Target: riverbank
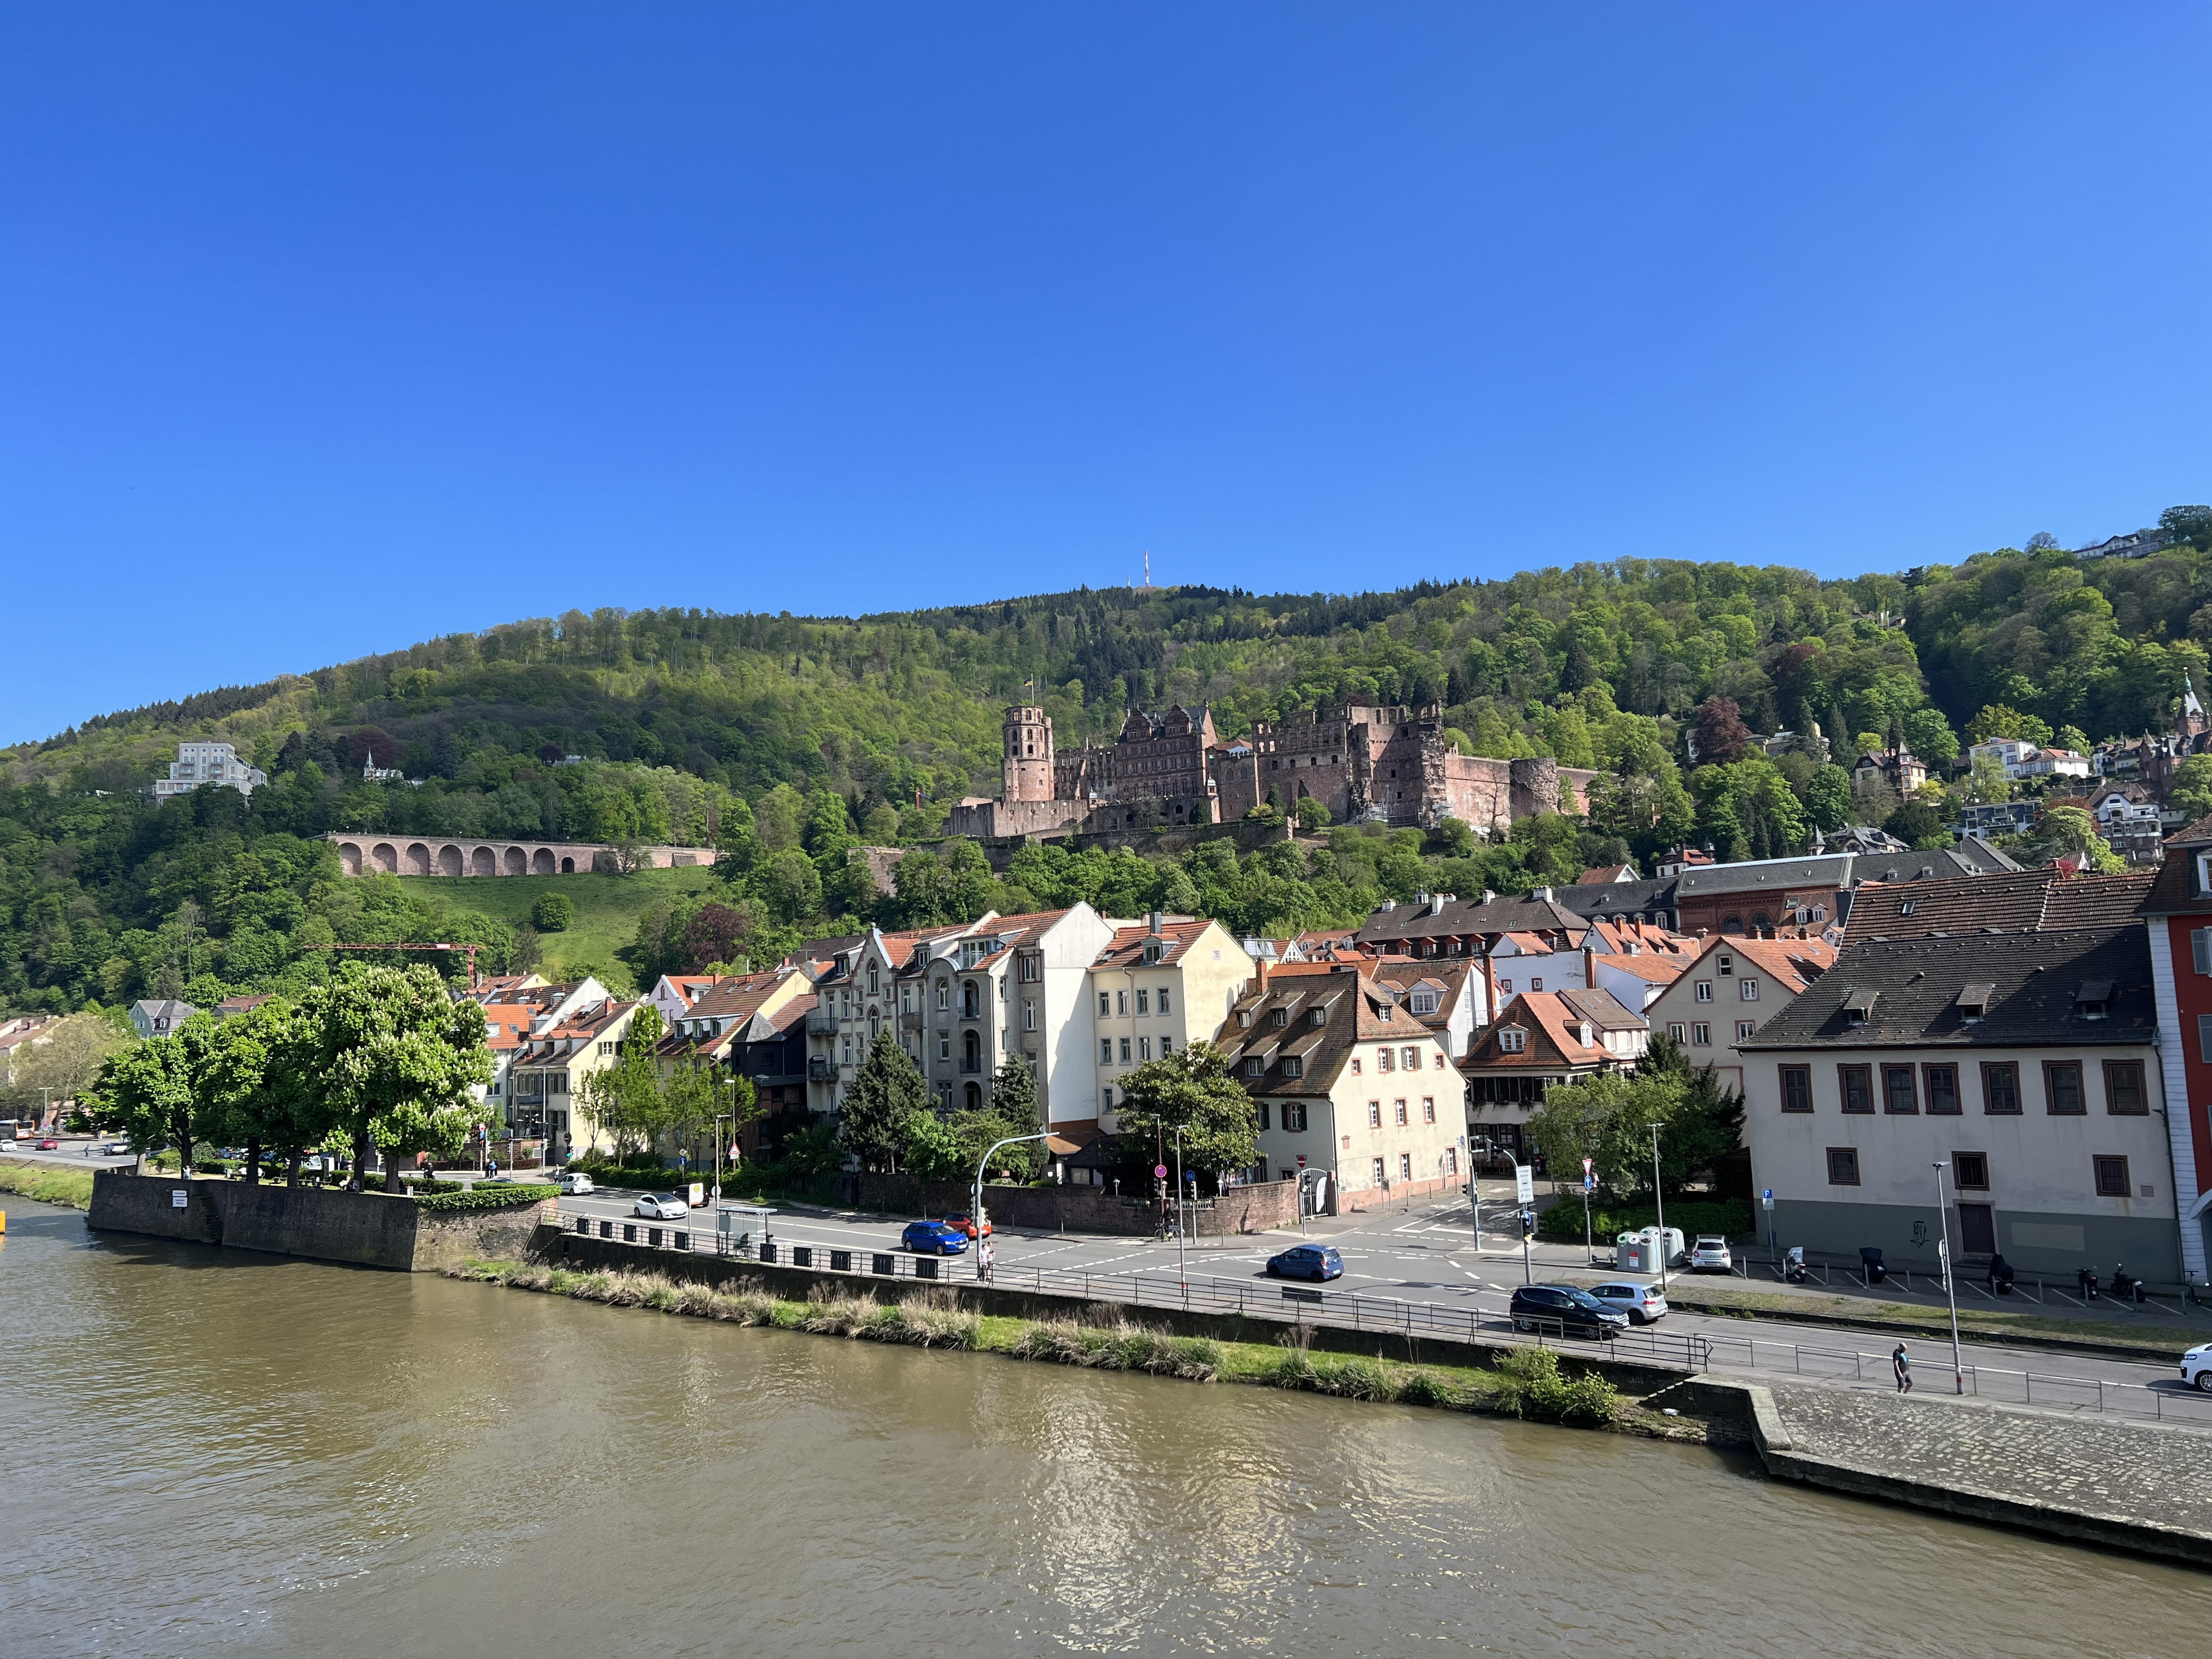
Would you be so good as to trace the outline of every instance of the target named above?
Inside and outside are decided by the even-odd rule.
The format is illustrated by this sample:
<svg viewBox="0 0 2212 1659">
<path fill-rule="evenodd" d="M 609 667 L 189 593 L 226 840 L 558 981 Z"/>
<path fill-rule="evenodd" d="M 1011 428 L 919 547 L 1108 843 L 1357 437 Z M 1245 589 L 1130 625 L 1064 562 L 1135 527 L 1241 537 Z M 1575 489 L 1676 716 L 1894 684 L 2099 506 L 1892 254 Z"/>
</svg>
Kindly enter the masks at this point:
<svg viewBox="0 0 2212 1659">
<path fill-rule="evenodd" d="M 0 1160 L 0 1192 L 12 1193 L 43 1202 L 84 1211 L 90 1206 L 94 1187 L 94 1172 L 11 1160 Z"/>
<path fill-rule="evenodd" d="M 1600 1374 L 1563 1371 L 1555 1352 L 1535 1348 L 1507 1351 L 1490 1367 L 1407 1364 L 1345 1354 L 1316 1353 L 1289 1333 L 1279 1345 L 1180 1335 L 1126 1320 L 1103 1324 L 986 1314 L 961 1307 L 947 1291 L 924 1291 L 887 1301 L 821 1286 L 805 1301 L 774 1294 L 758 1279 L 732 1278 L 716 1286 L 650 1272 L 568 1269 L 544 1263 L 473 1261 L 447 1268 L 449 1278 L 672 1315 L 830 1336 L 997 1355 L 1020 1360 L 1151 1374 L 1196 1383 L 1222 1382 L 1310 1392 L 1364 1401 L 1516 1417 L 1576 1427 L 1624 1429 L 1671 1438 L 1705 1438 L 1698 1420 L 1644 1413 Z"/>
</svg>

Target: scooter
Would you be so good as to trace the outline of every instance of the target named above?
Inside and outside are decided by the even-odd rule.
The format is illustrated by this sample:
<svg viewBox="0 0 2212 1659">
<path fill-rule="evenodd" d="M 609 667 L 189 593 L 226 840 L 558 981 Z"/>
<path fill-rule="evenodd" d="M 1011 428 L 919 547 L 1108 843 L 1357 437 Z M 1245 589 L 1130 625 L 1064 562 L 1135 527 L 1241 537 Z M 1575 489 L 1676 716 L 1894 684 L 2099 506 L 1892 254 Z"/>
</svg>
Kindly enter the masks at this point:
<svg viewBox="0 0 2212 1659">
<path fill-rule="evenodd" d="M 2141 1279 L 2126 1273 L 2123 1264 L 2116 1264 L 2111 1287 L 2112 1295 L 2124 1301 L 2131 1300 L 2140 1303 L 2146 1298 Z"/>
<path fill-rule="evenodd" d="M 1792 1246 L 1785 1254 L 1784 1277 L 1786 1283 L 1796 1284 L 1808 1282 L 1809 1277 L 1802 1246 Z"/>
<path fill-rule="evenodd" d="M 2095 1300 L 2099 1292 L 2099 1279 L 2094 1269 L 2085 1267 L 2077 1271 L 2077 1282 L 2084 1300 Z"/>
</svg>

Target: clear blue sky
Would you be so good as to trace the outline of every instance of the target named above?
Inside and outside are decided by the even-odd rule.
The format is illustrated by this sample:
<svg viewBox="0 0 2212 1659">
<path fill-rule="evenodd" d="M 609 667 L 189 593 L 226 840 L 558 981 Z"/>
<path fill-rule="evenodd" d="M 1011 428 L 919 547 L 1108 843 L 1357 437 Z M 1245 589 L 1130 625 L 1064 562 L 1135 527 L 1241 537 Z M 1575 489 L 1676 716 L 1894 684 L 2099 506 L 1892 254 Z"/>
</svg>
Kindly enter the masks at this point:
<svg viewBox="0 0 2212 1659">
<path fill-rule="evenodd" d="M 2073 545 L 2212 496 L 2206 82 L 2212 15 L 2204 6 L 829 5 L 21 3 L 0 12 L 0 556 L 7 578 L 0 742 L 44 735 L 88 714 L 571 606 L 666 605 L 843 613 L 1131 580 L 1149 548 L 1156 580 L 1340 591 L 1624 554 L 1791 562 L 1832 574 L 1954 559 L 2047 529 Z"/>
</svg>

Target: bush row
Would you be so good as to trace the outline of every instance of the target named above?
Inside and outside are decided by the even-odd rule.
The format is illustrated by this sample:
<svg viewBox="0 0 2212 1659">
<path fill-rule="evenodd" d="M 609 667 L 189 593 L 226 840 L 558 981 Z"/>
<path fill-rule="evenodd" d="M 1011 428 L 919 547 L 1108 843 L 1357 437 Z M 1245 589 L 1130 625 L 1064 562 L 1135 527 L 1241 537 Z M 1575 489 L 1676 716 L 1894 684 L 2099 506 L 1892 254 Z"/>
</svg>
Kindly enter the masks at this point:
<svg viewBox="0 0 2212 1659">
<path fill-rule="evenodd" d="M 492 1210 L 522 1206 L 557 1196 L 558 1188 L 550 1184 L 521 1184 L 468 1189 L 440 1190 L 418 1195 L 416 1200 L 420 1209 L 428 1212 Z"/>
<path fill-rule="evenodd" d="M 1666 1225 L 1681 1231 L 1687 1239 L 1703 1232 L 1735 1237 L 1753 1233 L 1753 1206 L 1740 1200 L 1670 1201 L 1666 1206 Z M 1618 1234 L 1657 1224 L 1657 1210 L 1652 1206 L 1621 1206 L 1609 1203 L 1602 1207 L 1593 1206 L 1590 1216 L 1590 1234 L 1596 1244 L 1611 1245 Z M 1583 1237 L 1584 1214 L 1577 1197 L 1565 1196 L 1539 1215 L 1538 1237 L 1549 1241 L 1578 1241 Z"/>
</svg>

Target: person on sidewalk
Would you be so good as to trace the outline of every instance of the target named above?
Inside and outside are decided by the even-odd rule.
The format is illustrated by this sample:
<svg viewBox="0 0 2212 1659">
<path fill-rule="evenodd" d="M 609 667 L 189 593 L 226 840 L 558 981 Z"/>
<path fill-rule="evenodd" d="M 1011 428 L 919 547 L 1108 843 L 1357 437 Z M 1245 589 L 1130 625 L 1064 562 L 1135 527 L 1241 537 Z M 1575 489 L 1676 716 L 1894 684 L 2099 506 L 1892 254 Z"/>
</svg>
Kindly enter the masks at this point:
<svg viewBox="0 0 2212 1659">
<path fill-rule="evenodd" d="M 1902 1395 L 1908 1395 L 1911 1392 L 1912 1383 L 1910 1373 L 1910 1358 L 1906 1346 L 1901 1340 L 1893 1353 L 1893 1367 L 1896 1380 L 1897 1392 Z"/>
</svg>

